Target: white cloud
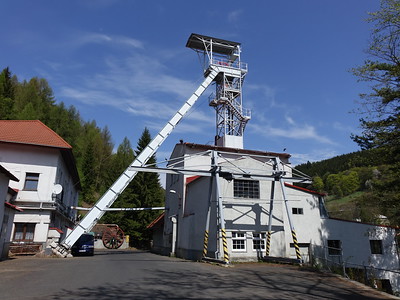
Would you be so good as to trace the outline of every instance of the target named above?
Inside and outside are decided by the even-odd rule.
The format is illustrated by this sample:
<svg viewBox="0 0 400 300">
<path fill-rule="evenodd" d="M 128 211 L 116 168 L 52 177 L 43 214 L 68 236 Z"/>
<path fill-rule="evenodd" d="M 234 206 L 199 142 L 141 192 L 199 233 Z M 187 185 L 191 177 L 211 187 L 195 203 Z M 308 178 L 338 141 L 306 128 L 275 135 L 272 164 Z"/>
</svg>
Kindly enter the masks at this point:
<svg viewBox="0 0 400 300">
<path fill-rule="evenodd" d="M 77 32 L 74 34 L 74 38 L 69 39 L 67 42 L 70 47 L 75 48 L 79 48 L 89 44 L 107 44 L 113 46 L 125 46 L 132 47 L 138 49 L 143 49 L 144 46 L 142 41 L 128 37 L 124 36 L 116 35 L 109 35 L 101 33 L 85 32 Z"/>
<path fill-rule="evenodd" d="M 337 152 L 331 149 L 317 149 L 319 150 L 315 150 L 311 153 L 292 153 L 291 161 L 294 166 L 304 163 L 307 163 L 308 161 L 312 162 L 319 161 L 331 158 L 337 156 L 338 154 Z"/>
<path fill-rule="evenodd" d="M 105 59 L 104 70 L 95 74 L 87 75 L 76 82 L 71 82 L 61 88 L 60 96 L 68 97 L 89 105 L 105 105 L 112 106 L 137 116 L 141 116 L 164 119 L 172 116 L 176 111 L 191 95 L 194 91 L 194 82 L 167 74 L 169 69 L 154 57 L 138 53 L 131 53 L 130 56 L 120 58 L 111 56 Z M 206 118 L 199 112 L 192 112 L 191 119 L 203 120 Z"/>
<path fill-rule="evenodd" d="M 306 124 L 301 126 L 297 125 L 295 126 L 291 126 L 287 128 L 281 128 L 272 126 L 268 124 L 255 124 L 254 123 L 247 125 L 250 129 L 263 136 L 268 137 L 274 136 L 275 137 L 281 137 L 290 139 L 303 140 L 313 140 L 319 142 L 319 143 L 335 145 L 333 141 L 326 137 L 318 134 L 314 126 L 308 125 Z"/>
<path fill-rule="evenodd" d="M 267 85 L 251 84 L 246 84 L 245 89 L 245 91 L 249 91 L 249 99 L 253 93 L 257 93 L 257 98 L 261 99 L 268 104 L 268 107 L 273 108 L 286 108 L 286 106 L 282 101 L 278 103 L 276 100 L 276 93 L 277 93 L 276 89 Z"/>
<path fill-rule="evenodd" d="M 355 130 L 352 126 L 346 125 L 342 123 L 338 122 L 334 122 L 333 127 L 334 129 L 345 132 L 354 132 Z"/>
<path fill-rule="evenodd" d="M 295 125 L 295 124 L 294 120 L 290 117 L 286 115 L 285 118 L 287 122 L 291 125 Z"/>
<path fill-rule="evenodd" d="M 239 18 L 242 13 L 242 10 L 233 10 L 228 13 L 228 21 L 232 23 L 235 22 L 239 21 Z"/>
</svg>

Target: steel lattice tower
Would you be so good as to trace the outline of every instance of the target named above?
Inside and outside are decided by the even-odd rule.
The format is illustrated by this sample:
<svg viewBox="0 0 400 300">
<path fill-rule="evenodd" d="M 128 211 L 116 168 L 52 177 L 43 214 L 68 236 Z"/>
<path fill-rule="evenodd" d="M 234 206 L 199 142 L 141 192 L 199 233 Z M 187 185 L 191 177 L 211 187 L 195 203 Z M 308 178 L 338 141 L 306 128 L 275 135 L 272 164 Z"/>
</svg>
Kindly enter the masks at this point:
<svg viewBox="0 0 400 300">
<path fill-rule="evenodd" d="M 216 90 L 209 98 L 209 105 L 215 108 L 216 114 L 216 128 L 215 145 L 220 146 L 238 148 L 243 149 L 243 135 L 246 124 L 251 118 L 250 111 L 242 108 L 242 88 L 245 77 L 247 73 L 247 64 L 243 63 L 240 58 L 241 50 L 240 43 L 225 40 L 206 36 L 192 33 L 188 40 L 186 46 L 196 51 L 202 59 L 204 76 L 207 77 L 211 65 L 222 67 L 223 71 L 214 79 Z"/>
</svg>

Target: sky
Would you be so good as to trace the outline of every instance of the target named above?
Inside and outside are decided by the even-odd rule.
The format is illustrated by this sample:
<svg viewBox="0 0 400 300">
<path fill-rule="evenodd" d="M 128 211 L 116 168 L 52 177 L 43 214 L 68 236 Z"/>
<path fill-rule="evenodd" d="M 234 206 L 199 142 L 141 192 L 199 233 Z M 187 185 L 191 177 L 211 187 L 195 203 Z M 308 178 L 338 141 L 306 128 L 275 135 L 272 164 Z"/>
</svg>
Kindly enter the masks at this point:
<svg viewBox="0 0 400 300">
<path fill-rule="evenodd" d="M 85 121 L 95 120 L 100 128 L 108 126 L 116 149 L 126 136 L 134 148 L 146 126 L 155 137 L 158 132 L 197 88 L 203 78 L 201 65 L 196 53 L 185 46 L 191 32 L 242 43 L 241 59 L 249 65 L 243 88 L 243 107 L 252 110 L 252 118 L 247 125 L 244 135 L 245 149 L 290 153 L 292 165 L 325 159 L 359 150 L 358 146 L 350 139 L 350 135 L 360 133 L 359 114 L 351 112 L 360 107 L 358 94 L 368 92 L 370 88 L 367 83 L 360 83 L 350 70 L 361 65 L 368 57 L 366 53 L 372 25 L 365 21 L 369 13 L 379 9 L 379 0 L 325 0 L 181 1 L 89 0 L 49 1 L 14 0 L 2 2 L 0 13 L 0 69 L 7 67 L 22 81 L 34 77 L 45 78 L 52 87 L 56 101 L 75 106 Z M 211 85 L 156 153 L 159 162 L 168 158 L 174 146 L 180 140 L 201 144 L 212 144 L 216 130 L 214 109 L 208 105 L 208 97 L 213 91 Z"/>
</svg>

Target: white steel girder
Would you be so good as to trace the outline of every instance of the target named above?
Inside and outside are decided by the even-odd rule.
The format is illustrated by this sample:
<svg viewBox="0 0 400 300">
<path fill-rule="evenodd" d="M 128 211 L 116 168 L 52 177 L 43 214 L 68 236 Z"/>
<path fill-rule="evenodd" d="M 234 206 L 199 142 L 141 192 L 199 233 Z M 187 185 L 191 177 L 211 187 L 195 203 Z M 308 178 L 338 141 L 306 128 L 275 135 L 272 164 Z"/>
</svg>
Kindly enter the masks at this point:
<svg viewBox="0 0 400 300">
<path fill-rule="evenodd" d="M 144 166 L 148 160 L 157 150 L 170 134 L 177 125 L 215 78 L 223 69 L 217 66 L 210 65 L 208 74 L 204 80 L 196 90 L 183 105 L 151 142 L 145 148 L 132 163 L 113 184 L 97 202 L 79 223 L 75 227 L 60 244 L 52 242 L 51 246 L 54 253 L 65 258 L 69 254 L 68 251 L 83 233 L 89 232 L 100 219 L 104 215 L 105 211 L 109 208 L 132 180 L 138 172 L 130 167 L 137 167 Z"/>
</svg>

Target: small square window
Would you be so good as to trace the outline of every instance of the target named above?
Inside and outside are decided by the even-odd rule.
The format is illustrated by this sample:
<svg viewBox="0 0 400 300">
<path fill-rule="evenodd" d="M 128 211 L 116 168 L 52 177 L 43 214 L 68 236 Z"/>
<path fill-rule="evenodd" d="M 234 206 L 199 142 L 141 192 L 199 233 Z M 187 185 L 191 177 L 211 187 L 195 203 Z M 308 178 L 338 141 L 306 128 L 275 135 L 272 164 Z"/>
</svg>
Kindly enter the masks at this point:
<svg viewBox="0 0 400 300">
<path fill-rule="evenodd" d="M 331 255 L 341 255 L 341 241 L 339 240 L 328 240 L 328 254 Z"/>
<path fill-rule="evenodd" d="M 292 208 L 292 214 L 303 214 L 303 208 Z"/>
<path fill-rule="evenodd" d="M 370 240 L 370 244 L 371 254 L 383 254 L 382 247 L 382 240 Z"/>
<path fill-rule="evenodd" d="M 389 279 L 376 279 L 375 282 L 378 289 L 390 294 L 393 294 L 393 290 Z"/>
<path fill-rule="evenodd" d="M 232 232 L 232 250 L 235 251 L 246 251 L 246 236 L 244 232 Z"/>
<path fill-rule="evenodd" d="M 253 250 L 265 250 L 265 244 L 266 234 L 264 233 L 253 233 Z"/>
<path fill-rule="evenodd" d="M 37 191 L 39 178 L 39 174 L 37 173 L 26 173 L 24 188 L 24 190 L 33 191 Z"/>
</svg>

